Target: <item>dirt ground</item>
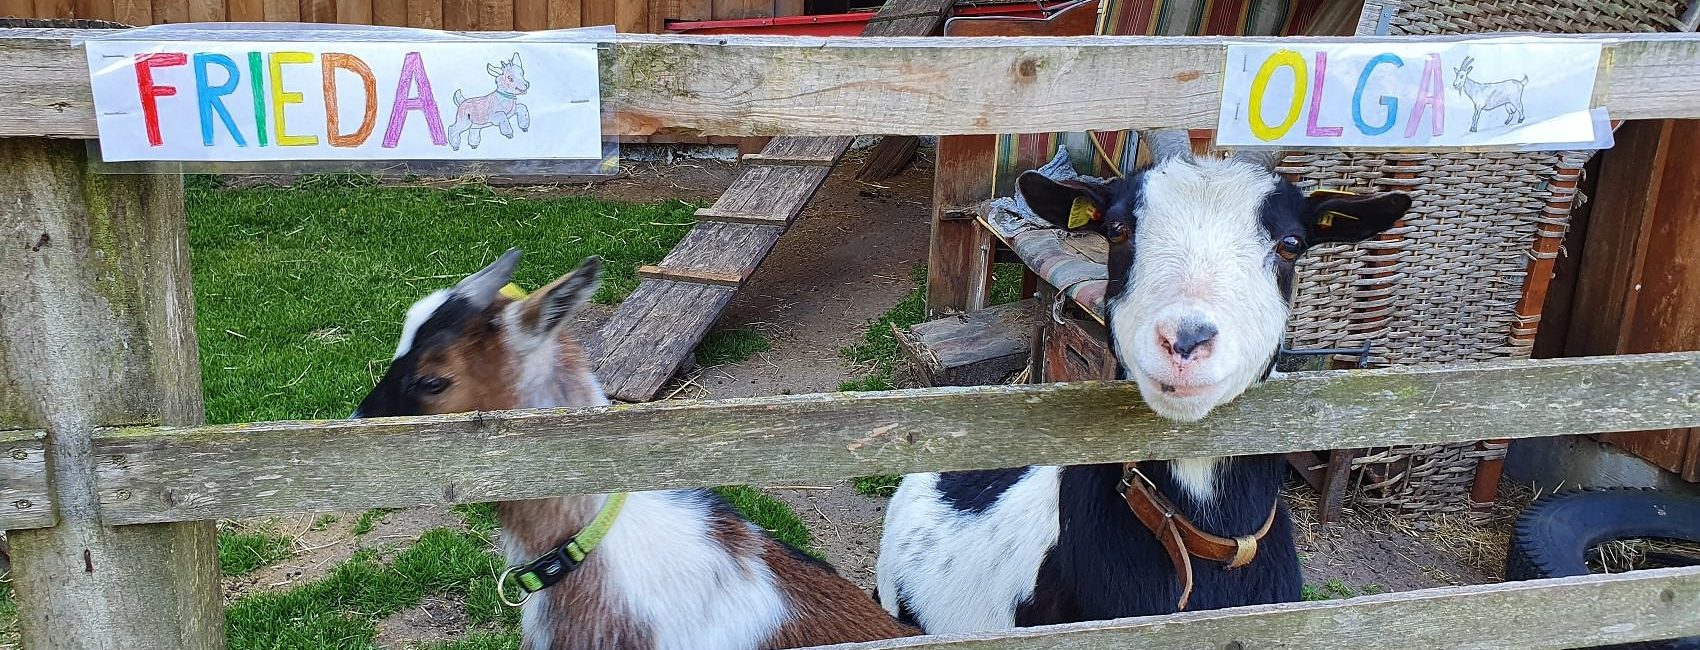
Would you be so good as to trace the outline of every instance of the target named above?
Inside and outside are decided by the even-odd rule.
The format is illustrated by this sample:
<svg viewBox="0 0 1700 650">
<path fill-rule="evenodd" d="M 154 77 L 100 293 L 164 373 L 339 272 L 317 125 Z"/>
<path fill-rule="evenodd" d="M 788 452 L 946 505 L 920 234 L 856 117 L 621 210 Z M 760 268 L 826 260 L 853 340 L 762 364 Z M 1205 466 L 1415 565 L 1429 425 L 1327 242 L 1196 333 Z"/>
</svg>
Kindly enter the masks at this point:
<svg viewBox="0 0 1700 650">
<path fill-rule="evenodd" d="M 881 314 L 914 288 L 909 269 L 925 262 L 933 151 L 922 148 L 920 160 L 902 175 L 874 185 L 854 180 L 861 153 L 850 154 L 735 299 L 717 327 L 755 329 L 765 334 L 773 347 L 744 362 L 689 370 L 662 390 L 663 397 L 718 398 L 835 391 L 841 382 L 867 374 L 842 360 L 838 349 L 859 340 L 867 322 Z M 1324 526 L 1314 521 L 1309 488 L 1294 488 L 1288 495 L 1298 521 L 1307 585 L 1337 581 L 1353 594 L 1497 581 L 1509 519 L 1526 494 L 1507 485 L 1507 505 L 1485 524 L 1447 523 L 1422 531 L 1371 513 L 1348 512 L 1344 521 Z M 843 575 L 870 590 L 885 500 L 859 496 L 846 480 L 812 485 L 765 487 L 770 493 L 790 504 L 811 530 L 817 545 Z M 341 514 L 336 525 L 310 531 L 310 516 L 289 523 L 301 531 L 298 554 L 283 563 L 227 585 L 230 595 L 277 588 L 317 577 L 363 546 L 408 538 L 435 526 L 460 524 L 445 508 L 393 512 L 374 531 L 355 540 L 348 530 L 358 513 Z M 738 173 L 735 165 L 713 161 L 686 161 L 666 166 L 639 164 L 613 180 L 544 188 L 512 187 L 503 191 L 569 193 L 632 200 L 651 200 L 662 197 L 711 201 Z M 405 648 L 419 641 L 457 637 L 454 603 L 428 602 L 383 621 L 378 640 L 383 647 Z M 583 316 L 591 328 L 611 310 L 600 307 Z"/>
</svg>

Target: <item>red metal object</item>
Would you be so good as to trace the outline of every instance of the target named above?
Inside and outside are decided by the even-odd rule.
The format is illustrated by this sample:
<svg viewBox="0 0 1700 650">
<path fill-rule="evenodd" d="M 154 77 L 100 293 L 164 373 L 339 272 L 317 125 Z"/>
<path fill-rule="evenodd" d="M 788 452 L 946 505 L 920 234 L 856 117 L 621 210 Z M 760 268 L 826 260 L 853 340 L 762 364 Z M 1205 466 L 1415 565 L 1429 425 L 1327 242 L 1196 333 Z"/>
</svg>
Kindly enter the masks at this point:
<svg viewBox="0 0 1700 650">
<path fill-rule="evenodd" d="M 668 23 L 665 28 L 667 32 L 704 35 L 721 34 L 743 34 L 817 36 L 859 36 L 875 11 L 849 13 L 707 21 L 681 21 Z M 1074 0 L 1047 0 L 1043 1 L 956 7 L 953 11 L 953 16 L 1001 16 L 1043 18 L 1049 9 L 1066 4 Z"/>
</svg>

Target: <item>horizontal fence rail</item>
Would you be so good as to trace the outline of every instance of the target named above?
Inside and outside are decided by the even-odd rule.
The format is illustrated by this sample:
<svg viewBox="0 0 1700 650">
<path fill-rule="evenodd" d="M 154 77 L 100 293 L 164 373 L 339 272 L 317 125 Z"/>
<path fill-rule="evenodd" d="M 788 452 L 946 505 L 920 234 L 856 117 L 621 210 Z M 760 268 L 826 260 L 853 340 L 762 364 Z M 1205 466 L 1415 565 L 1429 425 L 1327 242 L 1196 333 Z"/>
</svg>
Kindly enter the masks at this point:
<svg viewBox="0 0 1700 650">
<path fill-rule="evenodd" d="M 616 117 L 604 129 L 611 135 L 821 136 L 875 134 L 932 135 L 1021 133 L 1167 127 L 1215 128 L 1226 45 L 1230 41 L 1299 44 L 1323 42 L 1449 42 L 1472 36 L 1225 38 L 1221 37 L 987 37 L 837 38 L 620 35 L 606 59 L 607 102 Z M 0 136 L 94 138 L 96 134 L 86 59 L 76 40 L 112 33 L 108 30 L 0 29 L 0 116 Z M 1697 118 L 1700 106 L 1700 33 L 1540 36 L 1606 44 L 1595 98 L 1615 119 Z M 313 30 L 301 30 L 292 37 L 313 41 Z M 326 38 L 347 38 L 328 31 Z"/>
<path fill-rule="evenodd" d="M 876 474 L 1248 454 L 1675 428 L 1700 426 L 1700 352 L 1473 364 L 1462 368 L 1410 368 L 1297 373 L 1259 385 L 1201 422 L 1183 426 L 1148 411 L 1131 381 L 919 389 L 857 394 L 825 394 L 691 402 L 662 402 L 572 410 L 535 410 L 413 418 L 265 423 L 173 429 L 149 427 L 109 430 L 95 441 L 102 522 L 109 525 L 236 518 L 260 515 L 491 501 L 601 492 L 747 483 L 765 485 Z M 26 431 L 6 437 L 0 463 L 5 529 L 51 526 L 40 442 Z"/>
<path fill-rule="evenodd" d="M 1367 648 L 1425 650 L 1448 648 L 1539 650 L 1588 647 L 1700 635 L 1700 566 L 1470 586 L 1427 589 L 1340 600 L 1255 606 L 1086 623 L 1047 626 L 973 634 L 933 636 L 817 647 L 812 650 L 1094 650 L 1136 648 L 1142 650 Z"/>
</svg>

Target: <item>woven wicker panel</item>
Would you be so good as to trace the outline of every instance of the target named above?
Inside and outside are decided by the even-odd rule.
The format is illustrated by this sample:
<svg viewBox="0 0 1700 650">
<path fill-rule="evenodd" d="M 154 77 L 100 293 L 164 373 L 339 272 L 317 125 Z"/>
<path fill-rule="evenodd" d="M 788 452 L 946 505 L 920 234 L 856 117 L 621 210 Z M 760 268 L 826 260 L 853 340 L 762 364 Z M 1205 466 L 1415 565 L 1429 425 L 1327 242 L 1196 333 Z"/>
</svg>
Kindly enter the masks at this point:
<svg viewBox="0 0 1700 650">
<path fill-rule="evenodd" d="M 1680 18 L 1689 3 L 1652 0 L 1615 0 L 1608 2 L 1585 0 L 1504 1 L 1452 2 L 1444 0 L 1407 0 L 1390 20 L 1390 31 L 1394 34 L 1452 34 L 1503 31 L 1530 31 L 1550 33 L 1633 32 L 1661 32 L 1681 29 Z"/>
<path fill-rule="evenodd" d="M 1562 237 L 1577 196 L 1574 182 L 1592 152 L 1401 154 L 1379 153 L 1296 153 L 1286 156 L 1279 170 L 1306 190 L 1322 187 L 1368 192 L 1401 190 L 1413 193 L 1414 204 L 1402 226 L 1371 242 L 1318 249 L 1301 263 L 1289 338 L 1294 348 L 1356 347 L 1373 338 L 1372 364 L 1436 364 L 1528 357 L 1539 314 L 1520 319 L 1517 308 L 1539 237 Z M 1670 31 L 1687 4 L 1636 0 L 1603 3 L 1568 0 L 1533 2 L 1414 0 L 1403 3 L 1389 22 L 1392 34 L 1449 34 L 1496 31 L 1535 31 L 1553 33 Z M 1482 460 L 1504 458 L 1503 444 L 1466 443 L 1366 449 L 1354 462 L 1353 502 L 1392 508 L 1400 514 L 1416 517 L 1469 510 L 1476 467 Z"/>
</svg>

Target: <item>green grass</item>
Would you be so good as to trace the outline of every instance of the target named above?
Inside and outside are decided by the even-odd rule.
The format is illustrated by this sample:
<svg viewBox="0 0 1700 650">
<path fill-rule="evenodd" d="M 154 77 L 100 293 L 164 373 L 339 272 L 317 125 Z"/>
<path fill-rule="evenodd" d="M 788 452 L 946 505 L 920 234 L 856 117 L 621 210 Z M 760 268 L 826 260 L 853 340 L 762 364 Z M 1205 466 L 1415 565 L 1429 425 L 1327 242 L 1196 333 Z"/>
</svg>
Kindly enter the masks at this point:
<svg viewBox="0 0 1700 650">
<path fill-rule="evenodd" d="M 417 604 L 427 594 L 457 594 L 465 597 L 468 620 L 473 627 L 493 623 L 510 627 L 517 624 L 517 610 L 500 605 L 492 591 L 502 563 L 480 535 L 442 528 L 427 532 L 387 564 L 379 561 L 375 552 L 365 549 L 321 579 L 286 591 L 258 593 L 241 598 L 227 610 L 227 639 L 231 650 L 290 648 L 370 648 L 376 621 Z"/>
<path fill-rule="evenodd" d="M 896 490 L 902 477 L 895 475 L 877 475 L 856 478 L 853 483 L 855 491 L 859 494 L 867 496 L 890 497 Z"/>
<path fill-rule="evenodd" d="M 892 328 L 905 329 L 925 321 L 925 290 L 926 268 L 921 266 L 912 270 L 911 276 L 919 285 L 896 304 L 866 326 L 861 343 L 841 349 L 841 355 L 851 363 L 866 364 L 872 369 L 868 376 L 840 383 L 840 391 L 863 392 L 893 390 L 892 378 L 898 365 L 903 360 Z M 994 267 L 990 304 L 997 305 L 1022 299 L 1020 287 L 1022 265 L 1016 264 L 999 264 Z M 857 477 L 853 482 L 857 493 L 866 496 L 890 497 L 902 477 L 889 475 Z"/>
<path fill-rule="evenodd" d="M 1360 586 L 1356 590 L 1337 579 L 1332 579 L 1319 586 L 1307 584 L 1302 587 L 1301 594 L 1304 601 L 1318 601 L 1348 598 L 1363 595 L 1372 595 L 1381 593 L 1385 591 L 1381 586 L 1372 584 Z"/>
<path fill-rule="evenodd" d="M 359 517 L 352 530 L 352 534 L 358 536 L 367 534 L 371 532 L 377 523 L 381 522 L 382 517 L 396 510 L 391 508 L 375 508 L 364 513 Z"/>
<path fill-rule="evenodd" d="M 713 488 L 716 492 L 745 517 L 764 529 L 781 541 L 818 558 L 821 554 L 813 548 L 811 535 L 802 522 L 788 506 L 750 486 L 736 485 Z"/>
<path fill-rule="evenodd" d="M 416 650 L 513 650 L 518 648 L 521 641 L 520 634 L 516 631 L 506 630 L 498 632 L 483 632 L 471 634 L 461 639 L 455 641 L 430 643 L 416 646 Z"/>
<path fill-rule="evenodd" d="M 771 343 L 762 333 L 751 330 L 739 329 L 713 331 L 706 335 L 695 351 L 697 363 L 705 367 L 744 361 L 758 353 L 771 350 Z"/>
<path fill-rule="evenodd" d="M 478 533 L 487 534 L 497 530 L 500 526 L 496 513 L 494 504 L 490 503 L 457 504 L 451 510 L 463 517 L 469 530 Z"/>
<path fill-rule="evenodd" d="M 11 580 L 8 576 L 5 580 L 0 580 L 0 644 L 9 647 L 18 647 L 19 637 L 19 624 L 17 608 Z"/>
<path fill-rule="evenodd" d="M 481 184 L 441 188 L 374 186 L 362 176 L 307 176 L 294 186 L 221 189 L 202 179 L 189 183 L 187 202 L 207 419 L 213 423 L 286 419 L 346 417 L 383 370 L 393 350 L 406 308 L 414 301 L 483 267 L 511 245 L 525 251 L 514 282 L 532 290 L 571 270 L 583 258 L 594 253 L 604 258 L 604 283 L 595 300 L 615 303 L 637 286 L 635 267 L 659 260 L 689 230 L 695 206 L 678 201 L 632 204 L 577 197 L 531 198 L 502 195 Z"/>
<path fill-rule="evenodd" d="M 292 553 L 293 543 L 291 539 L 264 531 L 238 533 L 230 531 L 220 531 L 218 535 L 218 548 L 221 570 L 224 575 L 235 577 L 243 576 L 288 557 Z"/>
</svg>

